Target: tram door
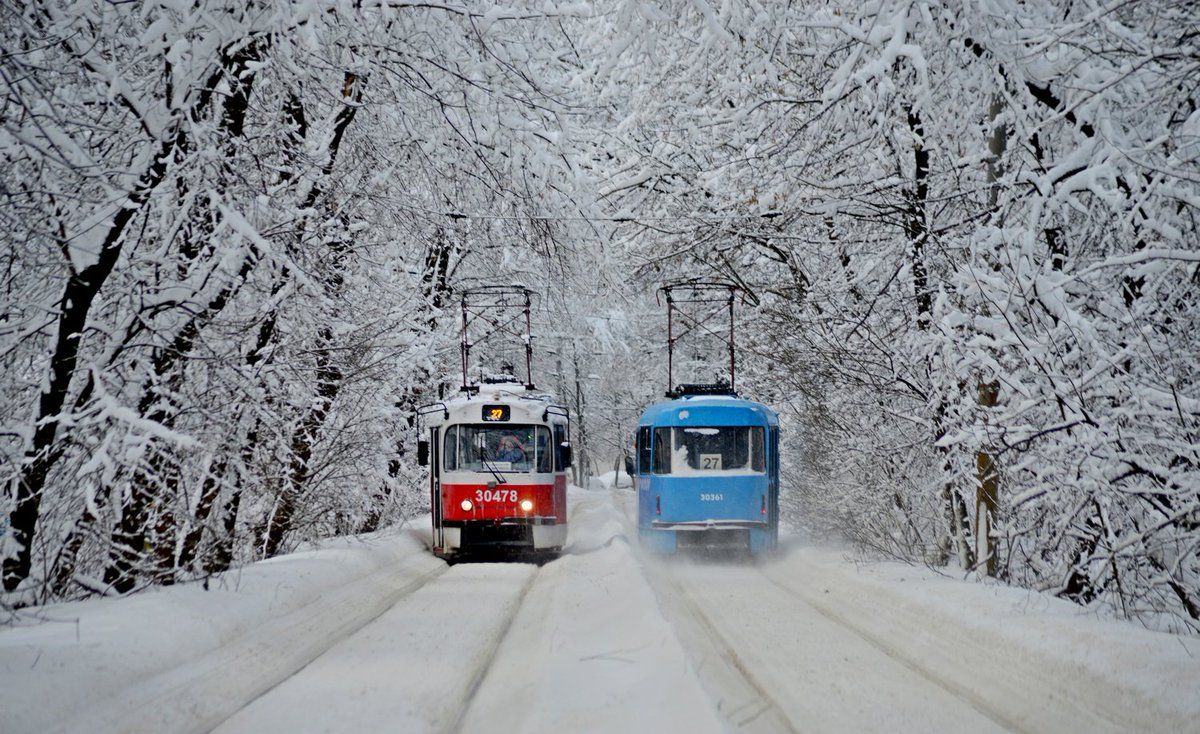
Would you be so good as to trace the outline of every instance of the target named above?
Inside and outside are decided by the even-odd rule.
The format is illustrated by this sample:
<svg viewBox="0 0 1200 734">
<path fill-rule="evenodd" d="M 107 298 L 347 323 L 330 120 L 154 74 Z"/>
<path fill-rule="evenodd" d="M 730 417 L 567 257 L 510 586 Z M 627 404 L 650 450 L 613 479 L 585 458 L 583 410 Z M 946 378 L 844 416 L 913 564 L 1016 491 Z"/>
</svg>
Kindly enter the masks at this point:
<svg viewBox="0 0 1200 734">
<path fill-rule="evenodd" d="M 430 438 L 430 481 L 432 526 L 433 530 L 432 544 L 435 549 L 444 549 L 443 509 L 442 496 L 440 486 L 440 475 L 442 463 L 440 456 L 441 450 L 438 428 L 432 428 Z"/>
</svg>

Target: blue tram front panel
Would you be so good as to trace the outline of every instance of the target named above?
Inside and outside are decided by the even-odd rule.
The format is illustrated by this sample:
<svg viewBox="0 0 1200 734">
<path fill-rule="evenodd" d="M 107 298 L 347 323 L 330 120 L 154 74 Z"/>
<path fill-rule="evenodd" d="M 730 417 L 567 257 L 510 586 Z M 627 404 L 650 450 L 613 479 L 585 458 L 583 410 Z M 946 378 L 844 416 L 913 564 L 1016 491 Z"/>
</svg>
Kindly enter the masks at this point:
<svg viewBox="0 0 1200 734">
<path fill-rule="evenodd" d="M 642 413 L 637 436 L 637 484 L 639 504 L 639 536 L 644 544 L 660 552 L 671 553 L 688 546 L 722 546 L 741 547 L 757 553 L 774 547 L 777 541 L 778 513 L 778 421 L 775 412 L 761 404 L 732 397 L 687 397 L 657 404 Z"/>
</svg>

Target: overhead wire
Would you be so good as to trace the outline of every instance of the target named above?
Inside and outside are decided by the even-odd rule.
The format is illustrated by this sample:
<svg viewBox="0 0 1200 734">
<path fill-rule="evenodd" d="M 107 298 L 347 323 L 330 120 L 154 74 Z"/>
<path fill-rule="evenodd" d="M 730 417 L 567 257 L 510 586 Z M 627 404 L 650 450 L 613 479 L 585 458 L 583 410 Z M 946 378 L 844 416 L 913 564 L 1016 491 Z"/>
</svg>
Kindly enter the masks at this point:
<svg viewBox="0 0 1200 734">
<path fill-rule="evenodd" d="M 770 220 L 789 214 L 799 214 L 822 217 L 824 213 L 795 210 L 789 212 L 771 211 L 758 214 L 730 215 L 715 216 L 709 215 L 663 215 L 651 216 L 629 215 L 555 215 L 539 214 L 519 215 L 489 214 L 435 209 L 412 204 L 397 204 L 399 207 L 431 215 L 442 216 L 455 220 L 459 220 L 540 221 L 575 221 L 627 223 L 669 221 L 693 221 L 709 223 L 723 223 L 756 219 Z"/>
</svg>

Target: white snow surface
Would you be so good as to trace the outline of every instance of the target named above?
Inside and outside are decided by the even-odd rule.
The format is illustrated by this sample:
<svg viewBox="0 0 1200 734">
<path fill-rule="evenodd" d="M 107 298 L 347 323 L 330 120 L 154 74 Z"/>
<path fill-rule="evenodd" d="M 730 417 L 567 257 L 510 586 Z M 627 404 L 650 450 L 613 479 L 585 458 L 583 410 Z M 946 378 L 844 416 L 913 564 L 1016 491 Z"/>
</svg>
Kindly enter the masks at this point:
<svg viewBox="0 0 1200 734">
<path fill-rule="evenodd" d="M 128 597 L 50 606 L 0 633 L 0 732 L 82 731 L 359 732 L 389 731 L 666 732 L 861 730 L 1197 731 L 1200 709 L 1200 642 L 1087 615 L 1074 605 L 1037 593 L 945 577 L 931 570 L 890 563 L 854 564 L 845 552 L 790 538 L 778 558 L 762 563 L 647 558 L 636 549 L 632 492 L 608 488 L 572 491 L 571 535 L 561 558 L 545 565 L 502 563 L 447 565 L 427 553 L 427 521 L 362 537 L 338 539 L 199 584 L 187 584 Z"/>
</svg>

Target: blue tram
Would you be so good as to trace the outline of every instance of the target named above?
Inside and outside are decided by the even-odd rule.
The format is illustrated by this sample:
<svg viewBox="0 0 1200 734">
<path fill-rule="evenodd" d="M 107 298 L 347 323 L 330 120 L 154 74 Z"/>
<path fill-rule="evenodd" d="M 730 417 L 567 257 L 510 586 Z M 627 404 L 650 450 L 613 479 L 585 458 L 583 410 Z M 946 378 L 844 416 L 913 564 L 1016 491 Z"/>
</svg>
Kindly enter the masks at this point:
<svg viewBox="0 0 1200 734">
<path fill-rule="evenodd" d="M 652 405 L 642 413 L 636 436 L 636 462 L 632 462 L 637 486 L 639 536 L 644 546 L 667 555 L 688 549 L 746 549 L 756 555 L 775 548 L 778 540 L 779 501 L 779 426 L 777 413 L 761 403 L 742 399 L 726 387 L 685 385 L 670 395 L 673 399 Z"/>
</svg>

